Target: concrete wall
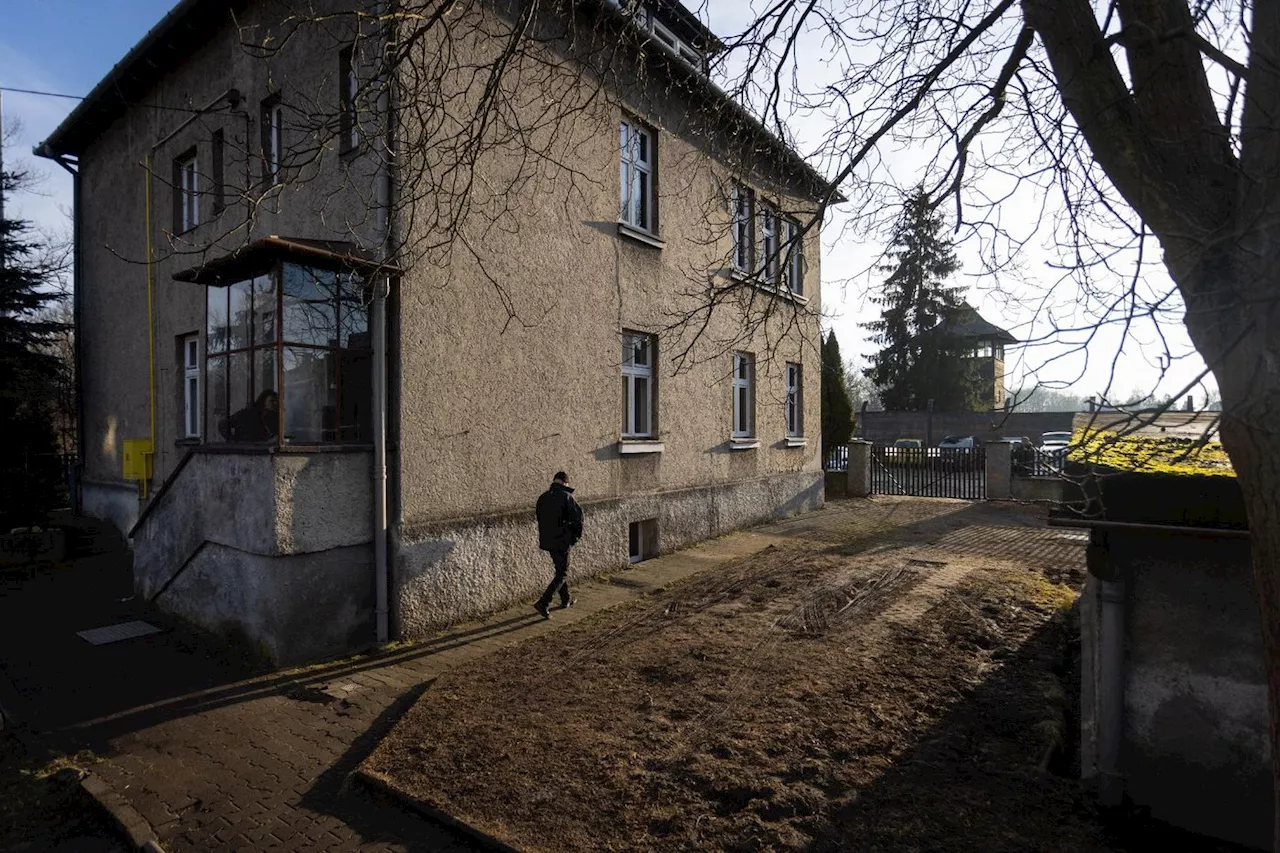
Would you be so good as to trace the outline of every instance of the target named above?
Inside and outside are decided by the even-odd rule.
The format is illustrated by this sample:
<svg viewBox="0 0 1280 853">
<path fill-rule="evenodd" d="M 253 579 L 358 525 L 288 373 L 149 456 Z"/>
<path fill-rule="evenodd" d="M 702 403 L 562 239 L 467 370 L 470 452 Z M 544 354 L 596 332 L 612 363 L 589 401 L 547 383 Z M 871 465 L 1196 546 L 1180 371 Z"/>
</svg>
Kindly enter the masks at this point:
<svg viewBox="0 0 1280 853">
<path fill-rule="evenodd" d="M 1127 796 L 1137 804 L 1149 806 L 1153 817 L 1200 833 L 1270 850 L 1273 808 L 1265 665 L 1247 540 L 1108 531 L 1107 567 L 1125 583 L 1124 720 L 1119 769 Z M 1091 778 L 1098 768 L 1098 723 L 1101 694 L 1098 582 L 1091 574 L 1082 599 L 1082 771 Z"/>
<path fill-rule="evenodd" d="M 136 483 L 113 480 L 95 480 L 83 479 L 81 483 L 81 510 L 84 515 L 109 521 L 125 536 L 138 519 L 140 508 L 139 490 Z"/>
<path fill-rule="evenodd" d="M 281 665 L 348 651 L 355 643 L 372 640 L 373 578 L 371 535 L 370 453 L 346 452 L 305 454 L 220 452 L 195 453 L 143 517 L 134 534 L 134 573 L 137 592 L 200 625 L 249 639 Z"/>
<path fill-rule="evenodd" d="M 395 587 L 398 592 L 393 606 L 400 635 L 418 639 L 451 623 L 524 601 L 531 604 L 552 578 L 549 556 L 538 549 L 537 525 L 531 509 L 496 516 L 433 523 L 407 531 L 401 540 Z M 629 522 L 657 518 L 659 552 L 666 552 L 740 528 L 818 508 L 824 503 L 822 473 L 803 472 L 780 477 L 759 478 L 730 484 L 584 502 L 584 537 L 571 553 L 570 579 L 628 566 Z"/>
<path fill-rule="evenodd" d="M 994 411 L 990 412 L 933 412 L 932 417 L 932 440 L 934 445 L 948 435 L 973 435 L 978 441 L 992 441 L 1007 437 L 1027 436 L 1038 442 L 1042 433 L 1052 431 L 1072 431 L 1075 414 L 1070 412 L 1030 413 Z M 859 437 L 878 443 L 890 443 L 899 438 L 916 438 L 928 440 L 930 417 L 928 412 L 859 412 L 856 417 Z"/>
</svg>

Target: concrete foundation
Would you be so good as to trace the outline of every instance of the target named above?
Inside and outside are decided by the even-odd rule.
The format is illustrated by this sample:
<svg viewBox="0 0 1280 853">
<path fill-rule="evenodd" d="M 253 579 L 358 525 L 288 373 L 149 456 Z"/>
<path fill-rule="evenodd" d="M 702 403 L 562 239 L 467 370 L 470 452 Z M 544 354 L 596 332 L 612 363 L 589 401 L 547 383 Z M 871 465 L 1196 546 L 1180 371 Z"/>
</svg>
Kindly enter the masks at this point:
<svg viewBox="0 0 1280 853">
<path fill-rule="evenodd" d="M 1058 503 L 1083 500 L 1083 492 L 1079 485 L 1062 478 L 1054 477 L 1023 477 L 1014 475 L 1009 483 L 1010 496 L 1013 500 Z"/>
<path fill-rule="evenodd" d="M 113 524 L 126 537 L 138 520 L 140 509 L 137 484 L 131 483 L 85 479 L 81 485 L 81 510 L 84 516 L 105 520 Z"/>
<path fill-rule="evenodd" d="M 398 635 L 410 639 L 421 638 L 442 627 L 526 600 L 532 603 L 553 576 L 548 556 L 537 548 L 536 520 L 531 509 L 521 512 L 425 525 L 402 534 L 393 587 L 397 592 L 393 605 Z M 820 507 L 824 501 L 822 472 L 804 472 L 741 482 L 584 503 L 585 529 L 582 541 L 571 551 L 570 580 L 628 566 L 630 522 L 657 519 L 659 552 L 672 551 L 730 531 Z"/>
<path fill-rule="evenodd" d="M 1154 818 L 1203 834 L 1262 849 L 1270 849 L 1273 820 L 1272 784 L 1265 669 L 1258 613 L 1247 540 L 1108 530 L 1105 571 L 1123 580 L 1125 590 L 1123 644 L 1123 720 L 1117 778 L 1127 799 L 1150 808 Z M 1094 780 L 1104 762 L 1100 722 L 1107 689 L 1099 673 L 1106 640 L 1098 592 L 1101 582 L 1091 573 L 1081 601 L 1082 663 L 1082 775 Z"/>
<path fill-rule="evenodd" d="M 1012 445 L 1006 442 L 988 442 L 986 446 L 985 464 L 986 496 L 988 500 L 1008 500 L 1012 498 L 1011 478 L 1012 474 Z"/>
<path fill-rule="evenodd" d="M 315 454 L 202 452 L 194 454 L 155 498 L 133 532 L 135 589 L 161 606 L 201 626 L 240 637 L 282 665 L 343 653 L 371 640 L 374 584 L 371 537 L 370 453 L 363 451 Z"/>
</svg>

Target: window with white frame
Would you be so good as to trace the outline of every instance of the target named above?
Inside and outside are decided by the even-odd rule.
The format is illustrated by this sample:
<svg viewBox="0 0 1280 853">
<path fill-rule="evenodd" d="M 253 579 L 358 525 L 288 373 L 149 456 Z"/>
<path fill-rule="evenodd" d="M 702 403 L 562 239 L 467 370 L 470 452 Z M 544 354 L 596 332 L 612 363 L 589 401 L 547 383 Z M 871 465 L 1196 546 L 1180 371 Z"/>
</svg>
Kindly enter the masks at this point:
<svg viewBox="0 0 1280 853">
<path fill-rule="evenodd" d="M 750 438 L 754 436 L 754 359 L 750 353 L 734 353 L 733 360 L 733 438 Z"/>
<path fill-rule="evenodd" d="M 754 194 L 750 189 L 736 183 L 733 186 L 731 203 L 733 248 L 732 253 L 732 266 L 737 271 L 745 273 L 751 272 L 754 236 L 752 224 L 753 220 Z"/>
<path fill-rule="evenodd" d="M 623 354 L 622 363 L 623 397 L 623 438 L 651 438 L 655 436 L 654 423 L 654 372 L 656 341 L 653 336 L 641 333 L 625 333 L 622 338 Z"/>
<path fill-rule="evenodd" d="M 183 233 L 199 225 L 199 187 L 198 164 L 196 153 L 193 149 L 187 154 L 177 159 L 174 166 L 174 177 L 175 203 L 174 208 L 175 232 Z"/>
<path fill-rule="evenodd" d="M 797 295 L 803 295 L 804 264 L 803 249 L 803 239 L 800 224 L 796 219 L 786 218 L 783 222 L 783 234 L 787 285 L 790 291 Z"/>
<path fill-rule="evenodd" d="M 656 162 L 655 133 L 630 119 L 620 122 L 620 184 L 621 188 L 620 221 L 632 227 L 657 234 L 656 200 L 654 190 L 654 182 Z"/>
<path fill-rule="evenodd" d="M 183 434 L 185 438 L 199 438 L 201 433 L 200 354 L 199 339 L 197 334 L 190 334 L 182 337 L 180 342 L 183 371 L 183 397 L 184 407 Z"/>
<path fill-rule="evenodd" d="M 760 204 L 761 212 L 761 228 L 760 232 L 761 258 L 761 266 L 766 283 L 773 285 L 777 284 L 779 272 L 779 220 L 776 208 L 771 204 L 764 202 Z"/>
<path fill-rule="evenodd" d="M 802 366 L 798 363 L 786 363 L 786 433 L 789 438 L 803 437 L 803 385 Z"/>
<path fill-rule="evenodd" d="M 277 99 L 273 98 L 264 101 L 262 109 L 263 149 L 264 163 L 264 179 L 269 186 L 279 184 L 281 180 L 281 168 L 284 149 L 283 108 Z"/>
<path fill-rule="evenodd" d="M 339 133 L 339 143 L 340 151 L 345 152 L 356 149 L 358 145 L 356 99 L 358 88 L 358 81 L 356 70 L 354 47 L 348 47 L 339 52 L 339 104 L 340 110 Z"/>
</svg>

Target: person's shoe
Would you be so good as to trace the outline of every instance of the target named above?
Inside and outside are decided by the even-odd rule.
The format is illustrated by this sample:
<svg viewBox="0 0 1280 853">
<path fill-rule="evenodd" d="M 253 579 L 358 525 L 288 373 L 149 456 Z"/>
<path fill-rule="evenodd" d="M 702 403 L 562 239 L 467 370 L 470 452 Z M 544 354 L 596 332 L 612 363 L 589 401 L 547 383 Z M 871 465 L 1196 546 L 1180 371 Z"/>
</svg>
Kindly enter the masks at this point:
<svg viewBox="0 0 1280 853">
<path fill-rule="evenodd" d="M 549 620 L 551 616 L 548 605 L 540 602 L 534 605 L 534 609 L 545 619 Z"/>
<path fill-rule="evenodd" d="M 568 609 L 576 604 L 576 598 L 571 597 L 566 601 L 562 601 L 560 604 L 560 609 Z"/>
</svg>

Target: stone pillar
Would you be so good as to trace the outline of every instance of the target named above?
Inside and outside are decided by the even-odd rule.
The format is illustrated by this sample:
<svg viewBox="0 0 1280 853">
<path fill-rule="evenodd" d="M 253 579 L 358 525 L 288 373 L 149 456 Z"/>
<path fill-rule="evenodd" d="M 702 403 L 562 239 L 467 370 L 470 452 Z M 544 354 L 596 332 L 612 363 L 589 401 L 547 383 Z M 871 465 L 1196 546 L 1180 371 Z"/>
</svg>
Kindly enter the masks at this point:
<svg viewBox="0 0 1280 853">
<path fill-rule="evenodd" d="M 872 443 L 867 441 L 855 441 L 848 444 L 847 493 L 849 497 L 865 497 L 871 495 L 871 453 Z"/>
<path fill-rule="evenodd" d="M 985 475 L 986 479 L 986 496 L 988 500 L 1010 500 L 1012 496 L 1012 445 L 1008 442 L 997 441 L 986 443 Z"/>
</svg>

